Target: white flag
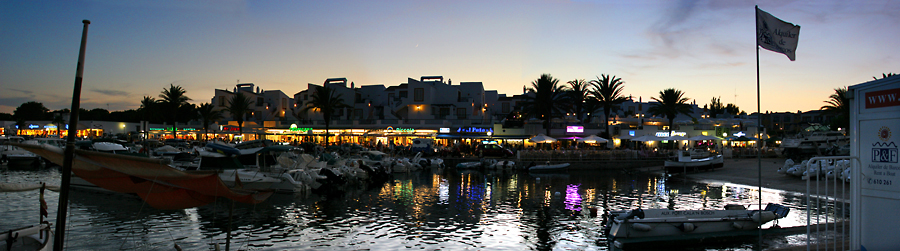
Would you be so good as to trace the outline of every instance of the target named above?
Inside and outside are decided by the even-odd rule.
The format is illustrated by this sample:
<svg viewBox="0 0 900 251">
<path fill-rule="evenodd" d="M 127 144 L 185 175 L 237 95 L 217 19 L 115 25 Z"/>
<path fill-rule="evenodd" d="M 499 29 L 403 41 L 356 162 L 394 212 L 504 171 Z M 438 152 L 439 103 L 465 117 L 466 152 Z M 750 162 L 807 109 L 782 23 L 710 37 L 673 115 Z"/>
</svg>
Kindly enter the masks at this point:
<svg viewBox="0 0 900 251">
<path fill-rule="evenodd" d="M 784 54 L 793 62 L 795 59 L 795 51 L 797 46 L 800 26 L 795 25 L 781 20 L 762 10 L 757 7 L 756 12 L 757 45 L 768 50 Z"/>
</svg>

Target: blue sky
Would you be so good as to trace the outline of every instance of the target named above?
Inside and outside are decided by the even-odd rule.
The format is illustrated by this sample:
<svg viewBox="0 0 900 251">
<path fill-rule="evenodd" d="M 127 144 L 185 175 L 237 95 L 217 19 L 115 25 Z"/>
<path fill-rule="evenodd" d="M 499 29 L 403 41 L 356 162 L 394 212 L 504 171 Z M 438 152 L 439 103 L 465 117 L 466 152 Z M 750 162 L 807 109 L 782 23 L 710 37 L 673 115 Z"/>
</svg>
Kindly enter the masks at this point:
<svg viewBox="0 0 900 251">
<path fill-rule="evenodd" d="M 95 0 L 91 1 L 0 1 L 0 112 L 10 113 L 23 102 L 36 101 L 53 110 L 70 107 L 83 19 L 90 19 L 81 107 L 117 110 L 136 109 L 142 96 L 156 96 L 171 83 L 184 87 L 194 103 L 210 102 L 215 89 L 230 89 L 238 82 L 250 82 L 268 90 L 281 90 L 289 96 L 306 88 L 307 83 L 321 84 L 326 78 L 345 77 L 358 85 L 396 85 L 421 76 L 442 75 L 455 83 L 481 81 L 487 89 L 514 96 L 545 72 L 564 82 L 575 79 L 594 79 L 601 74 L 615 75 L 625 82 L 624 93 L 647 100 L 667 88 L 679 89 L 701 106 L 715 96 L 748 112 L 756 112 L 755 5 L 781 19 L 801 26 L 796 62 L 774 52 L 760 50 L 761 111 L 806 111 L 820 108 L 836 88 L 861 83 L 887 72 L 900 73 L 900 54 L 895 53 L 900 43 L 900 1 L 502 1 L 129 1 Z"/>
</svg>

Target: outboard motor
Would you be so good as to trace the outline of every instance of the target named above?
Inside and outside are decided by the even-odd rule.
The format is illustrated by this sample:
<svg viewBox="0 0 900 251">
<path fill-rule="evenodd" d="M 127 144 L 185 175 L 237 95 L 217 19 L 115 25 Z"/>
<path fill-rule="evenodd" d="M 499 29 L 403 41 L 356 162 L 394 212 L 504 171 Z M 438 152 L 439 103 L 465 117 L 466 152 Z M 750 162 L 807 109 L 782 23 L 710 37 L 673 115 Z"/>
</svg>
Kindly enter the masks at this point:
<svg viewBox="0 0 900 251">
<path fill-rule="evenodd" d="M 636 216 L 638 219 L 642 219 L 646 216 L 645 215 L 642 209 L 638 208 L 639 209 L 634 209 L 630 212 L 624 216 L 624 219 L 634 219 Z"/>
</svg>

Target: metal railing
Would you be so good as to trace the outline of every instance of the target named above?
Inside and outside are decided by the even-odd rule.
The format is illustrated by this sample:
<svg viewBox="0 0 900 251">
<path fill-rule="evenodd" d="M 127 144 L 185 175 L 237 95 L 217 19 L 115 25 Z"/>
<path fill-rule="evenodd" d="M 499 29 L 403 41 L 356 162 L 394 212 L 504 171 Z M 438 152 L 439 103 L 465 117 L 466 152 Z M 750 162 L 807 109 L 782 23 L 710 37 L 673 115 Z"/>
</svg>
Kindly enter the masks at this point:
<svg viewBox="0 0 900 251">
<path fill-rule="evenodd" d="M 828 157 L 816 157 L 809 159 L 803 177 L 807 182 L 806 204 L 807 228 L 806 236 L 807 250 L 829 250 L 829 246 L 834 250 L 844 250 L 849 248 L 849 222 L 851 201 L 849 188 L 851 161 L 855 160 L 859 165 L 859 158 L 848 156 L 832 156 Z"/>
</svg>

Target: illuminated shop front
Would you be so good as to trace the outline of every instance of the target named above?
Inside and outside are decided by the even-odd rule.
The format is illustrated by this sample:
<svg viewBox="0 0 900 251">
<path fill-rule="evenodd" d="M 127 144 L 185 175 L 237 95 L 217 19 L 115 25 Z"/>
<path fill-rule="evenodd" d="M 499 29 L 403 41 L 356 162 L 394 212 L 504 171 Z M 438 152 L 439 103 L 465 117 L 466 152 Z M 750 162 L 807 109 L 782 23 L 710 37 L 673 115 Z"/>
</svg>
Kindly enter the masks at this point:
<svg viewBox="0 0 900 251">
<path fill-rule="evenodd" d="M 349 128 L 330 128 L 327 132 L 329 143 L 355 143 L 363 145 L 368 145 L 387 144 L 392 143 L 402 145 L 407 145 L 411 144 L 413 139 L 418 138 L 432 138 L 437 131 L 433 129 L 420 129 L 389 126 L 385 128 L 381 129 Z M 289 128 L 272 128 L 266 129 L 265 138 L 271 140 L 278 142 L 301 142 L 325 143 L 326 130 L 322 128 L 299 127 L 293 123 Z"/>
<path fill-rule="evenodd" d="M 13 126 L 16 128 L 16 135 L 23 136 L 29 136 L 37 138 L 52 137 L 64 137 L 68 136 L 68 125 L 63 125 L 63 128 L 59 128 L 57 125 L 53 124 L 28 123 L 20 129 L 18 125 Z M 103 134 L 103 129 L 95 128 L 89 128 L 87 129 L 79 129 L 77 132 L 77 137 L 88 138 L 98 137 Z M 78 128 L 88 128 L 82 125 Z"/>
<path fill-rule="evenodd" d="M 174 137 L 172 133 L 174 127 L 157 127 L 152 126 L 148 127 L 150 138 L 161 139 L 175 139 L 173 138 L 188 140 L 198 140 L 199 134 L 202 134 L 202 129 L 191 127 L 177 128 L 176 134 Z"/>
</svg>

